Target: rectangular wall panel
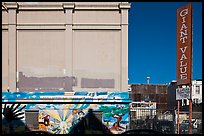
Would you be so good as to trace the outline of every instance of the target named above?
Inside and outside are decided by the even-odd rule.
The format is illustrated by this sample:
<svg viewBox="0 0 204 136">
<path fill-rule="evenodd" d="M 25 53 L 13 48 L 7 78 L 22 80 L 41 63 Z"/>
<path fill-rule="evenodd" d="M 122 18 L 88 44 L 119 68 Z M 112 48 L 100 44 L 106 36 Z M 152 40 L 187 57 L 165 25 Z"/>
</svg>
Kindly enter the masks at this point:
<svg viewBox="0 0 204 136">
<path fill-rule="evenodd" d="M 74 76 L 78 77 L 78 79 L 79 83 L 77 87 L 90 88 L 109 88 L 118 90 L 119 89 L 120 79 L 120 31 L 116 30 L 75 30 L 73 34 L 74 41 L 73 46 L 73 72 Z M 111 83 L 113 84 L 108 84 Z"/>
<path fill-rule="evenodd" d="M 82 10 L 84 11 L 77 10 L 73 15 L 73 23 L 76 24 L 115 24 L 120 25 L 120 16 L 119 11 L 115 10 L 117 11 L 108 11 L 100 10 L 102 11 L 98 10 Z"/>
<path fill-rule="evenodd" d="M 46 11 L 40 10 L 42 11 L 35 10 L 37 11 L 19 11 L 19 13 L 17 15 L 18 18 L 17 23 L 20 24 L 36 24 L 34 25 L 39 24 L 63 24 L 65 21 L 65 15 L 62 9 L 62 11 Z"/>
<path fill-rule="evenodd" d="M 35 91 L 40 90 L 44 90 L 49 91 L 58 90 L 64 88 L 63 82 L 65 78 L 64 72 L 65 62 L 65 54 L 64 35 L 64 31 L 62 30 L 19 30 L 18 33 L 18 65 L 19 79 L 18 86 L 21 92 L 22 91 L 33 91 L 33 88 Z"/>
</svg>

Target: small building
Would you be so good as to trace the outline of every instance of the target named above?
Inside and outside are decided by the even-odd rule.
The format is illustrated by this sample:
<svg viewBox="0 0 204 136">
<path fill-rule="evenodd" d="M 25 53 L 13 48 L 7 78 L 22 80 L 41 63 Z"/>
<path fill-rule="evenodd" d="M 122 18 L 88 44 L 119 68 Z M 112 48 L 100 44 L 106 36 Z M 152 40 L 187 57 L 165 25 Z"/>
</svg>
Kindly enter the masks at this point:
<svg viewBox="0 0 204 136">
<path fill-rule="evenodd" d="M 148 102 L 156 102 L 156 109 L 165 112 L 167 109 L 167 97 L 168 85 L 158 84 L 131 84 L 130 86 L 131 88 L 129 94 L 131 95 L 129 95 L 133 102 L 143 102 L 141 101 Z"/>
<path fill-rule="evenodd" d="M 202 96 L 202 80 L 198 79 L 200 80 L 192 80 L 192 88 L 191 86 L 192 92 L 192 111 L 193 109 L 192 117 L 192 121 L 195 120 L 196 122 L 193 126 L 193 130 L 196 130 L 196 133 L 202 133 Z M 177 120 L 178 114 L 177 116 L 178 110 L 178 102 L 176 99 L 176 89 L 178 88 L 176 80 L 172 80 L 168 87 L 168 110 L 172 111 L 173 109 L 175 112 L 175 124 L 177 124 Z M 187 99 L 181 99 L 183 100 L 179 100 L 180 106 L 179 122 L 181 125 L 184 121 L 189 120 L 189 100 Z M 187 129 L 186 131 L 188 131 Z M 194 129 L 195 128 L 197 129 Z"/>
<path fill-rule="evenodd" d="M 130 85 L 129 86 L 129 96 L 131 100 L 132 98 L 132 103 L 130 103 L 130 128 L 133 129 L 153 129 L 157 131 L 161 131 L 162 132 L 161 126 L 157 125 L 163 121 L 164 122 L 168 122 L 168 124 L 173 124 L 173 115 L 168 113 L 167 110 L 167 85 L 153 84 L 132 84 Z M 171 128 L 171 132 L 165 132 L 168 133 L 172 133 L 172 129 L 173 131 L 175 126 L 171 125 L 169 126 L 164 126 L 170 128 Z"/>
<path fill-rule="evenodd" d="M 155 116 L 156 114 L 156 102 L 133 102 L 131 103 L 130 104 L 130 112 L 132 116 L 130 117 L 132 117 L 131 120 L 146 119 L 148 115 L 151 118 Z"/>
<path fill-rule="evenodd" d="M 168 87 L 168 110 L 173 110 L 177 108 L 176 93 L 176 89 L 178 88 L 177 83 L 177 82 L 178 81 L 175 80 L 171 81 L 171 82 Z M 202 80 L 198 79 L 200 80 L 192 80 L 192 100 L 193 104 L 198 104 L 202 103 Z M 189 105 L 189 103 L 188 99 L 182 99 L 180 103 L 181 105 L 182 106 Z"/>
</svg>

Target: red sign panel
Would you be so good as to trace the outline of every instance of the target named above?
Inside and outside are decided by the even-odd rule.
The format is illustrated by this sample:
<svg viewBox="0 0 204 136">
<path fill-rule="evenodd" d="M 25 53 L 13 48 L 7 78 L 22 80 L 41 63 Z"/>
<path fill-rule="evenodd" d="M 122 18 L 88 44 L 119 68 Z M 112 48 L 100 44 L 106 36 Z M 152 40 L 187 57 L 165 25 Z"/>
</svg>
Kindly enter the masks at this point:
<svg viewBox="0 0 204 136">
<path fill-rule="evenodd" d="M 191 83 L 192 64 L 192 7 L 191 3 L 182 7 L 177 10 L 177 85 L 182 85 Z"/>
</svg>

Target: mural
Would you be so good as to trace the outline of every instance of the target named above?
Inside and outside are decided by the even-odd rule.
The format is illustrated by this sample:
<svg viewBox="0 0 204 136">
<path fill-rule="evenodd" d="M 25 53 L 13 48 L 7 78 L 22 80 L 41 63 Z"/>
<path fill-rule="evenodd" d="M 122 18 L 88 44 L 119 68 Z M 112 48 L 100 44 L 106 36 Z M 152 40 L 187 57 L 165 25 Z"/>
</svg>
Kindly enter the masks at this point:
<svg viewBox="0 0 204 136">
<path fill-rule="evenodd" d="M 71 92 L 67 93 L 61 92 L 55 93 L 51 92 L 47 93 L 43 92 L 44 93 L 35 92 L 37 93 L 25 93 L 19 92 L 21 93 L 2 93 L 2 102 L 7 102 L 11 101 L 20 102 L 23 100 L 26 100 L 30 102 L 36 102 L 35 104 L 31 103 L 27 104 L 21 104 L 24 108 L 23 111 L 26 112 L 30 110 L 34 110 L 38 112 L 38 127 L 34 130 L 47 131 L 54 134 L 68 134 L 72 127 L 82 119 L 87 113 L 89 109 L 93 109 L 95 111 L 101 111 L 102 115 L 101 119 L 103 124 L 107 126 L 108 130 L 109 128 L 112 133 L 121 133 L 125 131 L 129 122 L 129 103 L 132 101 L 128 97 L 128 92 L 113 92 L 115 93 L 107 92 Z M 43 104 L 39 103 L 39 101 L 47 101 L 45 100 L 53 101 L 53 103 Z M 21 118 L 22 122 L 26 123 L 25 118 Z M 5 107 L 5 104 L 2 104 L 2 112 Z M 66 104 L 59 104 L 63 101 L 64 102 L 69 102 Z M 8 131 L 11 128 L 7 128 Z M 20 106 L 16 108 L 21 108 Z M 5 117 L 2 115 L 3 119 Z"/>
</svg>

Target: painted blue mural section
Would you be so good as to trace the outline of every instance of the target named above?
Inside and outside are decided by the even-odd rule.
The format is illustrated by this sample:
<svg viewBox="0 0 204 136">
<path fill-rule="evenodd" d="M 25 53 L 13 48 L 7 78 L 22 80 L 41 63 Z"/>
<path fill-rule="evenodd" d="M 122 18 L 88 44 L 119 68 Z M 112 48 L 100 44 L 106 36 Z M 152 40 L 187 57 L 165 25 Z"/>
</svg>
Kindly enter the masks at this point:
<svg viewBox="0 0 204 136">
<path fill-rule="evenodd" d="M 128 92 L 2 92 L 2 102 L 50 102 L 50 100 L 54 100 L 51 102 L 78 102 L 82 100 L 88 102 L 130 102 L 132 101 L 129 98 Z"/>
</svg>

